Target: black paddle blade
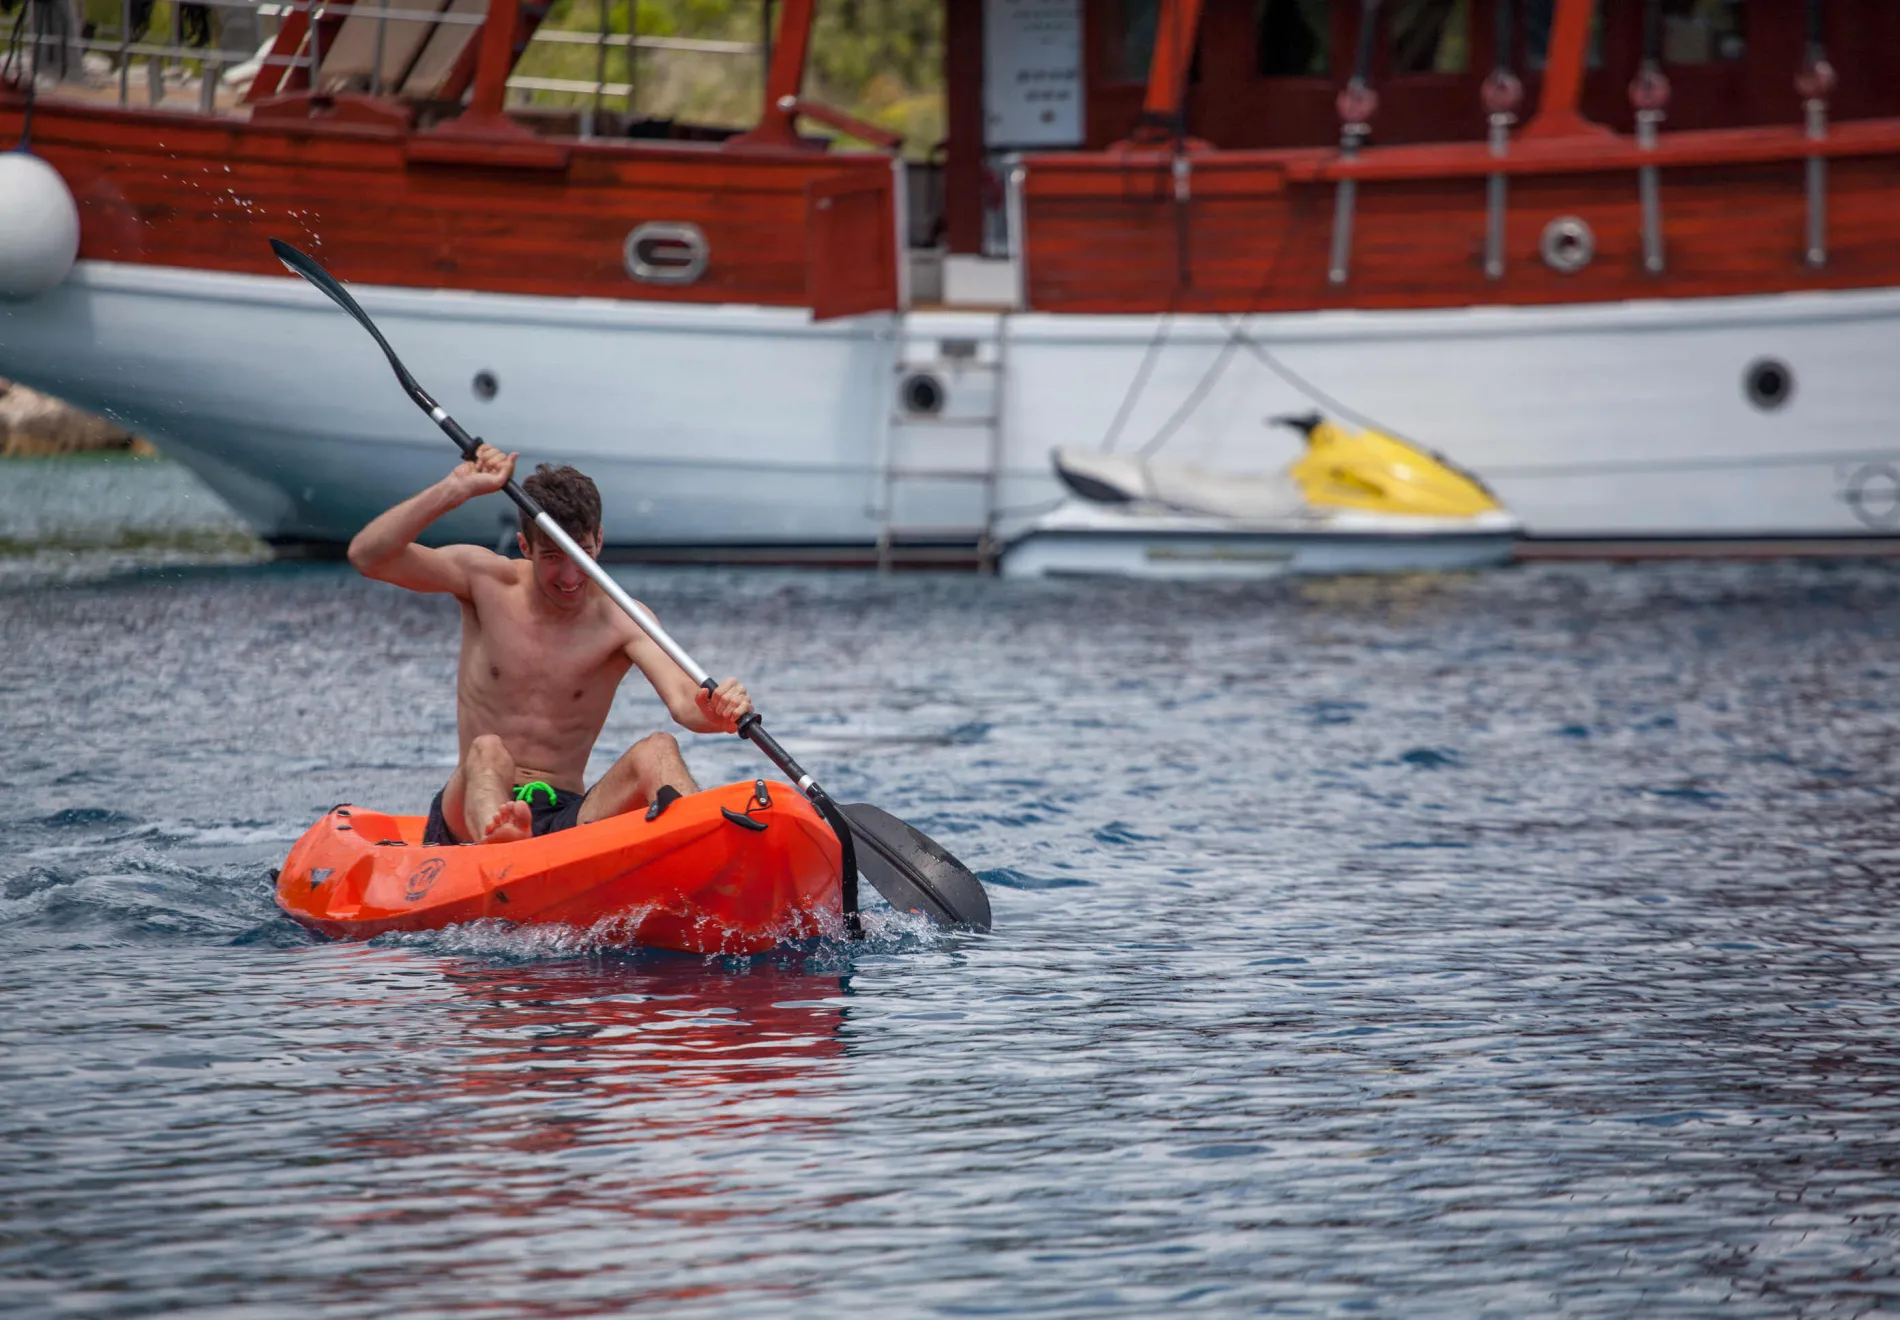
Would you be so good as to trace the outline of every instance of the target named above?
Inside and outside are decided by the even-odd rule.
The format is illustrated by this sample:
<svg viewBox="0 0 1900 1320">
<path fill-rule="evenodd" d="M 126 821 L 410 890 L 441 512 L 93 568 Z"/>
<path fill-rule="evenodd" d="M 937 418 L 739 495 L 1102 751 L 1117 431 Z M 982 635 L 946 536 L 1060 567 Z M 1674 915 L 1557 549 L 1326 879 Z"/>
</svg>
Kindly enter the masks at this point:
<svg viewBox="0 0 1900 1320">
<path fill-rule="evenodd" d="M 940 925 L 986 932 L 992 928 L 991 910 L 987 896 L 979 880 L 944 848 L 907 823 L 870 804 L 848 804 L 841 807 L 857 844 L 857 860 L 860 873 L 896 910 L 919 912 Z"/>
<path fill-rule="evenodd" d="M 269 240 L 273 253 L 290 272 L 306 280 L 322 292 L 370 333 L 385 354 L 406 391 L 419 402 L 427 398 L 370 318 L 357 303 L 351 294 L 313 258 L 279 239 L 273 238 Z"/>
</svg>

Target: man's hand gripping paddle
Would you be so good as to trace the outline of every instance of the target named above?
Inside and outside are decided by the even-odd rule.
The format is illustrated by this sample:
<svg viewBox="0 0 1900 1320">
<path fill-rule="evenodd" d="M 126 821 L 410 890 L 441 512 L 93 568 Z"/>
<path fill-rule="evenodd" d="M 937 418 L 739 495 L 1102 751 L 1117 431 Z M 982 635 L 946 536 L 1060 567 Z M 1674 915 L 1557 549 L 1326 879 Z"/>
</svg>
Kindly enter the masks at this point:
<svg viewBox="0 0 1900 1320">
<path fill-rule="evenodd" d="M 859 871 L 899 911 L 917 911 L 941 925 L 989 931 L 991 914 L 987 896 L 978 879 L 949 852 L 910 825 L 869 804 L 838 805 L 766 731 L 756 710 L 740 722 L 737 733 L 753 743 L 805 794 L 838 835 L 842 849 L 842 899 L 848 925 L 854 936 L 860 932 L 856 884 Z M 680 667 L 707 691 L 716 690 L 716 682 L 670 637 L 655 618 L 627 594 L 569 534 L 511 479 L 503 489 L 527 520 L 565 552 Z M 372 321 L 345 289 L 311 257 L 274 238 L 271 249 L 288 270 L 313 284 L 361 325 L 379 344 L 407 394 L 472 461 L 481 442 L 469 434 L 415 381 Z"/>
</svg>

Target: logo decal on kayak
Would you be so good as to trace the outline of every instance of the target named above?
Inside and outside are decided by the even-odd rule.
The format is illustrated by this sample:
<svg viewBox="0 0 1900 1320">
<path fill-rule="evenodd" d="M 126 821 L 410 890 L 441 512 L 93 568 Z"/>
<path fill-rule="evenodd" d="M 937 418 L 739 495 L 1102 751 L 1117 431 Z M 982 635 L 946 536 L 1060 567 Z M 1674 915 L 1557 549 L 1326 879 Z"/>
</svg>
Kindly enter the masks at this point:
<svg viewBox="0 0 1900 1320">
<path fill-rule="evenodd" d="M 426 861 L 409 875 L 404 885 L 404 897 L 411 902 L 418 902 L 426 896 L 445 868 L 446 862 L 442 859 L 437 858 Z"/>
</svg>

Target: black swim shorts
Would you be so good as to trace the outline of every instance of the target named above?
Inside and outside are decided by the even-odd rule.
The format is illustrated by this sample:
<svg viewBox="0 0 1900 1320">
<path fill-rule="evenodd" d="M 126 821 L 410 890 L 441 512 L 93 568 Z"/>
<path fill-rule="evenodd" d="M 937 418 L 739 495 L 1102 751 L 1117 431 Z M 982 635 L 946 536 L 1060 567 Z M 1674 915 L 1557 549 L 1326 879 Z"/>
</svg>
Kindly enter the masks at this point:
<svg viewBox="0 0 1900 1320">
<path fill-rule="evenodd" d="M 528 798 L 532 816 L 531 834 L 535 837 L 571 828 L 577 824 L 579 812 L 587 794 L 553 789 L 553 801 L 549 802 L 547 792 L 536 791 Z M 444 846 L 463 843 L 448 826 L 442 811 L 443 791 L 438 791 L 431 803 L 423 839 L 424 846 Z"/>
</svg>

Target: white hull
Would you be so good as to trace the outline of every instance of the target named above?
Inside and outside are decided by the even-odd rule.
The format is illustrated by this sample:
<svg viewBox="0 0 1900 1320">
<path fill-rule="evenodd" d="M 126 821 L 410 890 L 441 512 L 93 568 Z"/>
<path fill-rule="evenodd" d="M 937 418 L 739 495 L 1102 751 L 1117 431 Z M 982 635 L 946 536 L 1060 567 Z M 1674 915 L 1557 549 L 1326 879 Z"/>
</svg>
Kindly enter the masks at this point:
<svg viewBox="0 0 1900 1320">
<path fill-rule="evenodd" d="M 462 295 L 355 286 L 354 292 L 414 373 L 467 428 L 535 461 L 573 462 L 602 485 L 609 541 L 624 545 L 870 543 L 876 437 L 890 371 L 887 317 L 813 326 L 804 312 L 732 307 L 700 309 L 605 301 Z M 374 514 L 441 476 L 456 460 L 455 450 L 403 393 L 371 338 L 303 281 L 85 263 L 64 286 L 32 304 L 0 304 L 0 372 L 121 420 L 197 471 L 266 538 L 341 543 Z M 502 498 L 470 504 L 435 529 L 442 538 L 493 542 L 514 516 Z M 471 383 L 485 370 L 500 382 L 492 402 L 478 399 Z"/>
<path fill-rule="evenodd" d="M 1205 395 L 1160 450 L 1169 462 L 1236 471 L 1278 471 L 1298 455 L 1300 438 L 1284 428 L 1262 428 L 1262 417 L 1310 411 L 1317 405 L 1242 346 L 1206 384 L 1236 328 L 1278 362 L 1376 428 L 1443 453 L 1484 479 L 1533 537 L 1570 539 L 1866 537 L 1900 530 L 1900 369 L 1900 291 L 1883 291 L 1562 307 L 1477 308 L 1437 312 L 1352 312 L 1176 319 L 1116 447 L 1130 453 L 1154 436 L 1198 389 Z M 1155 334 L 1155 319 L 1028 316 L 1011 320 L 1012 435 L 1051 444 L 1099 448 Z M 1763 412 L 1744 396 L 1744 372 L 1762 357 L 1787 363 L 1796 384 L 1779 409 Z"/>
<path fill-rule="evenodd" d="M 1170 461 L 1233 471 L 1276 471 L 1293 458 L 1298 437 L 1260 425 L 1266 415 L 1310 410 L 1315 402 L 1229 338 L 1236 327 L 1311 385 L 1382 428 L 1444 452 L 1488 481 L 1535 538 L 1866 538 L 1900 530 L 1900 370 L 1900 292 L 1884 291 L 1577 307 L 1174 318 L 1116 442 L 1120 453 L 1138 449 L 1198 395 L 1160 452 Z M 885 462 L 978 470 L 988 464 L 987 416 L 1000 416 L 999 532 L 1008 541 L 1061 498 L 1047 459 L 1053 446 L 1101 447 L 1157 331 L 1157 318 L 927 312 L 813 324 L 804 311 L 428 292 L 359 286 L 354 290 L 416 374 L 468 428 L 535 459 L 571 461 L 601 482 L 610 544 L 625 548 L 729 549 L 870 546 L 880 534 Z M 454 455 L 400 391 L 369 338 L 301 281 L 84 262 L 64 286 L 31 303 L 0 303 L 0 373 L 117 417 L 199 471 L 263 535 L 281 541 L 341 542 L 374 513 L 437 477 Z M 895 528 L 955 528 L 983 520 L 979 483 L 898 481 L 891 487 Z M 892 422 L 900 362 L 944 377 L 952 426 Z M 1762 356 L 1787 362 L 1796 377 L 1792 398 L 1773 412 L 1749 404 L 1741 377 Z M 511 514 L 494 499 L 442 524 L 443 537 L 493 541 Z M 470 389 L 481 370 L 499 378 L 499 394 L 484 403 Z"/>
<path fill-rule="evenodd" d="M 1290 574 L 1377 574 L 1478 569 L 1510 562 L 1520 526 L 1511 515 L 1495 512 L 1464 519 L 1409 517 L 1350 512 L 1293 517 L 1266 523 L 1184 516 L 1069 501 L 1013 541 L 1000 561 L 1005 577 L 1110 576 L 1170 580 L 1260 579 Z"/>
</svg>

